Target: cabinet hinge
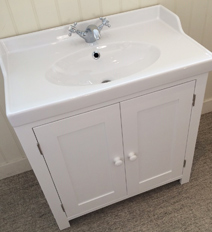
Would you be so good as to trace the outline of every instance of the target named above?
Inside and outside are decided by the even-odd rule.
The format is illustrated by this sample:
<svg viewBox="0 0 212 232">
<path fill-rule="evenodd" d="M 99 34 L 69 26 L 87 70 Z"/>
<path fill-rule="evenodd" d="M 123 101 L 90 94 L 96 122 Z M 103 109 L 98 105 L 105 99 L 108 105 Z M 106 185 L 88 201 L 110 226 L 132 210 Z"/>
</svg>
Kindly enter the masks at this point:
<svg viewBox="0 0 212 232">
<path fill-rule="evenodd" d="M 196 94 L 193 94 L 192 106 L 195 106 L 196 98 Z"/>
<path fill-rule="evenodd" d="M 186 160 L 184 160 L 183 167 L 184 169 L 186 166 Z"/>
<path fill-rule="evenodd" d="M 63 212 L 65 212 L 65 209 L 62 203 L 61 205 L 61 209 L 62 207 Z"/>
<path fill-rule="evenodd" d="M 43 153 L 39 143 L 37 143 L 37 146 L 39 151 L 42 156 L 43 154 Z"/>
</svg>

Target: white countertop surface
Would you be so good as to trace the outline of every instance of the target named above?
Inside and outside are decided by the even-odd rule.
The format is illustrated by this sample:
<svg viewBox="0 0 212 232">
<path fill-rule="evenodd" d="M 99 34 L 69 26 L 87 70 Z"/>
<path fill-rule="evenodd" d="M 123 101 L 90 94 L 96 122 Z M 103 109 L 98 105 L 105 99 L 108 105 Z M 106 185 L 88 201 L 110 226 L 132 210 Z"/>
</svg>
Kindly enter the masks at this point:
<svg viewBox="0 0 212 232">
<path fill-rule="evenodd" d="M 110 21 L 112 28 L 103 28 L 101 38 L 96 44 L 92 45 L 86 43 L 76 34 L 71 37 L 67 37 L 67 26 L 0 40 L 0 53 L 1 57 L 0 62 L 3 72 L 5 84 L 6 106 L 7 115 L 11 123 L 14 127 L 84 108 L 151 88 L 196 75 L 209 72 L 212 68 L 212 54 L 207 50 L 189 37 L 183 33 L 179 19 L 171 12 L 161 6 L 152 7 L 107 17 Z M 72 53 L 85 49 L 90 52 L 94 51 L 96 46 L 102 46 L 105 44 L 122 41 L 128 41 L 141 42 L 154 45 L 160 50 L 160 56 L 158 60 L 150 66 L 145 69 L 130 76 L 113 81 L 106 84 L 102 84 L 83 86 L 66 86 L 56 85 L 50 82 L 46 78 L 46 71 L 58 60 Z M 97 24 L 98 20 L 94 19 L 89 21 L 80 23 L 79 27 L 84 28 L 89 24 Z"/>
</svg>

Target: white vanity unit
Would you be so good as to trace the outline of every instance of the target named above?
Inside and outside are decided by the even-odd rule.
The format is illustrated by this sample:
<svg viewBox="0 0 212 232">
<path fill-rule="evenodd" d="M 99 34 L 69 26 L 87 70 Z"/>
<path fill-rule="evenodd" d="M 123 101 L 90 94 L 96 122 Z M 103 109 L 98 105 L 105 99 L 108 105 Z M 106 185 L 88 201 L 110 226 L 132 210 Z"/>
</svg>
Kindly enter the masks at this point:
<svg viewBox="0 0 212 232">
<path fill-rule="evenodd" d="M 68 26 L 61 27 L 6 39 L 0 40 L 1 63 L 5 84 L 6 108 L 8 119 L 15 130 L 41 186 L 60 229 L 67 228 L 71 219 L 176 180 L 180 180 L 181 184 L 189 181 L 198 129 L 208 72 L 212 69 L 212 54 L 199 44 L 186 35 L 183 31 L 178 17 L 161 5 L 107 17 L 112 27 L 102 30 L 101 39 L 93 44 L 88 44 L 75 33 L 72 37 L 68 36 Z M 79 23 L 78 27 L 82 29 L 91 24 L 98 24 L 99 20 L 96 19 Z M 100 58 L 96 60 L 92 56 L 93 52 L 100 54 Z"/>
</svg>

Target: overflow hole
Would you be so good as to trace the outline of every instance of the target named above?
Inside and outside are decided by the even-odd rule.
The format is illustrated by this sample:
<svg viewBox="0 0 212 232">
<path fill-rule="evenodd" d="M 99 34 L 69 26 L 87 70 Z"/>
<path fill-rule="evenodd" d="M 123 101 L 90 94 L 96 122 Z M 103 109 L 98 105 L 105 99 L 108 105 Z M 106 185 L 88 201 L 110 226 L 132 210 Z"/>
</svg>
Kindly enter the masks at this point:
<svg viewBox="0 0 212 232">
<path fill-rule="evenodd" d="M 106 83 L 111 82 L 111 80 L 104 80 L 100 83 Z"/>
</svg>

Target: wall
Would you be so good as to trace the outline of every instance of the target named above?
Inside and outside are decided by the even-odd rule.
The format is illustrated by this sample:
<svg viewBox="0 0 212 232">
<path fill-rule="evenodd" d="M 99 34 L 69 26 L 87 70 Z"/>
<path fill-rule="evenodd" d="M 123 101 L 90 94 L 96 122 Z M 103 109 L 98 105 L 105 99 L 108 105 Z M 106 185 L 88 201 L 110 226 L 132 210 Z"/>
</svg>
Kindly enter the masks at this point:
<svg viewBox="0 0 212 232">
<path fill-rule="evenodd" d="M 212 41 L 211 37 L 212 33 L 212 0 L 0 0 L 0 38 L 12 36 L 45 29 L 57 26 L 71 23 L 101 16 L 113 14 L 126 11 L 157 4 L 161 4 L 178 14 L 182 22 L 184 31 L 196 40 L 212 51 Z M 0 71 L 0 157 L 0 179 L 31 169 L 30 166 L 16 137 L 6 118 L 4 108 L 4 100 L 2 75 Z M 204 109 L 203 112 L 207 112 L 212 111 L 212 74 L 210 74 L 205 97 Z"/>
<path fill-rule="evenodd" d="M 4 96 L 4 91 L 3 80 L 4 79 L 0 78 L 0 179 L 2 179 L 31 169 L 31 168 L 28 161 L 18 140 L 13 129 L 10 125 L 6 117 L 5 113 Z M 1 70 L 0 71 L 0 77 L 2 77 Z"/>
<path fill-rule="evenodd" d="M 212 0 L 159 0 L 160 3 L 174 12 L 180 17 L 184 31 L 193 38 L 208 49 L 208 50 L 212 51 Z M 204 104 L 203 109 L 203 113 L 212 112 L 212 71 L 209 75 L 206 91 Z"/>
</svg>

